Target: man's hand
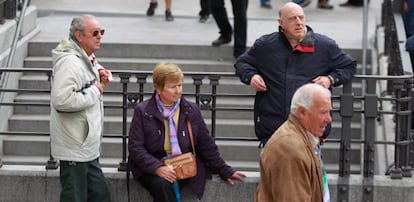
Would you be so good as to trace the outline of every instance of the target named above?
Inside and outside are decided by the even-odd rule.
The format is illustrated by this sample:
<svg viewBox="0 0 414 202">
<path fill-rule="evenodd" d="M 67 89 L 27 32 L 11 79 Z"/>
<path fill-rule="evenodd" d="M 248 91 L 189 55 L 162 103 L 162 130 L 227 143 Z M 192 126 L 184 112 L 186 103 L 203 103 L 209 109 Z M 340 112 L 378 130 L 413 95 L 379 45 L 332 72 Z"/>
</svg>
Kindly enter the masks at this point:
<svg viewBox="0 0 414 202">
<path fill-rule="evenodd" d="M 97 87 L 101 95 L 103 94 L 103 86 L 100 84 L 95 80 L 95 83 L 94 81 L 93 86 Z"/>
<path fill-rule="evenodd" d="M 99 72 L 100 78 L 102 87 L 106 86 L 107 84 L 108 83 L 113 80 L 112 76 L 112 72 L 111 74 L 110 70 L 104 69 L 100 69 L 98 70 Z"/>
<path fill-rule="evenodd" d="M 251 80 L 250 85 L 253 90 L 257 92 L 262 91 L 266 91 L 267 89 L 267 87 L 263 79 L 260 75 L 257 74 L 253 75 L 253 76 Z"/>
<path fill-rule="evenodd" d="M 330 78 L 327 76 L 319 76 L 317 77 L 311 81 L 315 83 L 316 83 L 326 88 L 327 88 L 331 87 L 332 83 Z"/>
</svg>

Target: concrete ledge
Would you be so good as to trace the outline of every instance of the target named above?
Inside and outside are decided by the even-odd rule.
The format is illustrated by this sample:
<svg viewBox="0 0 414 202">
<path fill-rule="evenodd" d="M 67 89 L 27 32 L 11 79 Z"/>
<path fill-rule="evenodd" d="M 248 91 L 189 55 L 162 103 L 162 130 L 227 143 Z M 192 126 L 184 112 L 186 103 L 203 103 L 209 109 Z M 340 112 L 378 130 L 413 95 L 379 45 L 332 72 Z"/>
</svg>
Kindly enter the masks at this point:
<svg viewBox="0 0 414 202">
<path fill-rule="evenodd" d="M 37 201 L 52 202 L 59 201 L 60 186 L 59 177 L 59 170 L 47 170 L 42 166 L 16 166 L 4 165 L 0 170 L 0 201 L 5 202 L 18 202 Z M 234 186 L 229 185 L 217 176 L 207 182 L 205 193 L 201 201 L 206 202 L 210 202 L 214 201 L 219 202 L 225 201 L 250 202 L 254 201 L 254 196 L 256 187 L 259 180 L 259 173 L 255 172 L 244 172 L 247 176 L 244 183 L 237 182 Z M 374 176 L 374 202 L 388 202 L 392 201 L 407 202 L 411 202 L 414 197 L 414 178 L 405 178 L 401 180 L 392 180 L 387 176 Z M 125 172 L 119 172 L 115 169 L 109 168 L 103 168 L 111 193 L 112 202 L 127 202 L 128 198 Z M 352 175 L 349 179 L 350 186 L 349 201 L 355 202 L 362 201 L 363 185 L 363 178 L 359 175 Z M 130 185 L 130 200 L 136 202 L 145 202 L 152 201 L 152 198 L 146 190 L 136 181 L 131 178 Z M 338 175 L 329 174 L 328 179 L 330 185 L 331 201 L 337 201 L 337 189 Z M 195 197 L 191 193 L 188 186 L 182 192 L 183 202 L 195 201 Z"/>
<path fill-rule="evenodd" d="M 41 166 L 16 166 L 4 165 L 0 170 L 0 201 L 5 202 L 18 202 L 37 201 L 52 202 L 59 201 L 60 186 L 59 177 L 59 170 L 46 170 Z M 236 185 L 232 186 L 221 180 L 218 176 L 214 176 L 213 179 L 208 181 L 202 201 L 206 202 L 217 201 L 228 201 L 249 202 L 254 201 L 254 195 L 257 181 L 259 176 L 257 172 L 245 172 L 248 176 L 244 184 L 237 181 Z M 109 168 L 103 168 L 111 193 L 111 201 L 118 202 L 128 202 L 128 197 L 126 179 L 126 172 L 119 172 L 115 169 Z M 153 200 L 149 193 L 136 181 L 130 175 L 130 200 L 136 202 L 147 202 Z M 182 202 L 188 202 L 197 200 L 192 193 L 188 185 L 182 192 Z"/>
</svg>

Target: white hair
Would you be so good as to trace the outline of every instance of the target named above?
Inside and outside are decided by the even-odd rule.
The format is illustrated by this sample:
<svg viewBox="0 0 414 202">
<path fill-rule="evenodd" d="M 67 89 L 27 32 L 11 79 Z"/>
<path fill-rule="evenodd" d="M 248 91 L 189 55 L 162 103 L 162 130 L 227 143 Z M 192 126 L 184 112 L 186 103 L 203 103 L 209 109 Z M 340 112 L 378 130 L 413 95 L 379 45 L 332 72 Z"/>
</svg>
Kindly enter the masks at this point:
<svg viewBox="0 0 414 202">
<path fill-rule="evenodd" d="M 294 94 L 292 98 L 291 105 L 291 113 L 295 113 L 298 107 L 301 106 L 308 110 L 311 108 L 314 101 L 314 97 L 315 95 L 319 96 L 323 96 L 330 99 L 331 95 L 331 92 L 326 88 L 318 84 L 312 83 L 308 83 L 298 88 Z"/>
</svg>

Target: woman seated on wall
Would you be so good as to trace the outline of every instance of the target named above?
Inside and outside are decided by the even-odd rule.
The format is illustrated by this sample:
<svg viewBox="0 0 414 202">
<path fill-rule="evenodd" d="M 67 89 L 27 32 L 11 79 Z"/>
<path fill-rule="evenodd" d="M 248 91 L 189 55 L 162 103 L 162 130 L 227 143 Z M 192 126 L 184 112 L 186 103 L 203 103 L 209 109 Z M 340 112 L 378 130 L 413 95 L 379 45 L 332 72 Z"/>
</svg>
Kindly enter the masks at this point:
<svg viewBox="0 0 414 202">
<path fill-rule="evenodd" d="M 221 178 L 231 184 L 234 184 L 233 179 L 243 181 L 245 175 L 235 170 L 227 164 L 221 157 L 219 153 L 218 148 L 210 134 L 197 105 L 185 99 L 182 95 L 183 80 L 184 76 L 181 70 L 177 65 L 168 63 L 162 63 L 157 65 L 153 71 L 153 83 L 155 91 L 151 98 L 139 104 L 135 107 L 133 118 L 130 128 L 128 145 L 129 153 L 129 168 L 132 172 L 134 176 L 150 193 L 153 197 L 155 202 L 171 202 L 180 201 L 180 193 L 178 187 L 181 187 L 189 183 L 194 194 L 200 199 L 203 195 L 206 179 L 211 177 L 211 172 L 217 172 Z M 192 148 L 187 121 L 189 121 L 191 125 L 196 157 L 197 169 L 197 174 L 193 177 L 182 180 L 177 180 L 174 169 L 164 164 L 163 160 L 174 156 L 188 152 L 192 152 Z"/>
</svg>

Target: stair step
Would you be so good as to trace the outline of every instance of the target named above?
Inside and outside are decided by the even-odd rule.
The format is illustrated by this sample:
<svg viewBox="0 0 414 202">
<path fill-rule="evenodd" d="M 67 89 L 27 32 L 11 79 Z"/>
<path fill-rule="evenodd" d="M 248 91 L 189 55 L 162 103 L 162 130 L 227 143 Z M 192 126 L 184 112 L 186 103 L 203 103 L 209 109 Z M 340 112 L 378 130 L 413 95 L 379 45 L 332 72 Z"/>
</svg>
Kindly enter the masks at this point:
<svg viewBox="0 0 414 202">
<path fill-rule="evenodd" d="M 158 58 L 125 58 L 103 57 L 98 57 L 99 63 L 105 67 L 111 70 L 130 70 L 137 71 L 135 70 L 146 71 L 152 71 L 156 64 L 166 61 L 176 64 L 185 72 L 198 70 L 196 71 L 201 72 L 235 72 L 234 66 L 234 61 L 214 60 L 190 59 L 180 59 Z M 51 55 L 49 56 L 30 56 L 25 59 L 25 65 L 35 68 L 52 68 L 52 59 Z"/>
<path fill-rule="evenodd" d="M 253 121 L 250 119 L 216 119 L 216 137 L 238 137 L 255 138 L 254 127 Z M 13 115 L 9 120 L 9 131 L 22 131 L 45 132 L 49 132 L 49 115 L 29 114 L 22 115 Z M 105 116 L 104 133 L 107 134 L 120 134 L 122 130 L 122 116 Z M 351 134 L 352 138 L 359 138 L 361 131 L 361 123 L 351 123 Z M 331 135 L 330 137 L 334 138 L 338 138 L 341 128 L 341 123 L 333 122 L 332 125 Z M 204 118 L 205 122 L 210 129 L 211 126 L 211 119 L 207 118 Z M 128 116 L 127 121 L 127 128 L 129 129 L 129 125 L 131 120 L 131 116 Z"/>
</svg>

